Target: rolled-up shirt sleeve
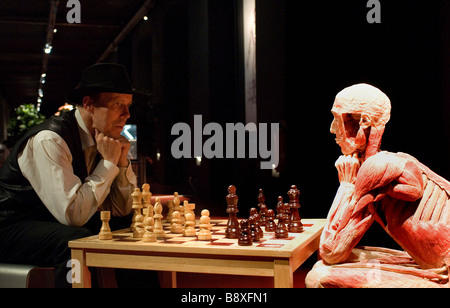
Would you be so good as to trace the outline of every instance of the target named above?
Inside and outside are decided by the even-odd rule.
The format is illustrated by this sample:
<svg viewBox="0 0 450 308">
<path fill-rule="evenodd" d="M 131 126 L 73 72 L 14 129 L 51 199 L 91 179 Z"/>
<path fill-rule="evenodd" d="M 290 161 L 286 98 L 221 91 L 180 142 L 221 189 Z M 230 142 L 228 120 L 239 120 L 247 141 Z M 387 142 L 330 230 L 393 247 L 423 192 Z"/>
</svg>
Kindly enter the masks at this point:
<svg viewBox="0 0 450 308">
<path fill-rule="evenodd" d="M 107 202 L 109 209 L 113 209 L 113 215 L 127 215 L 131 210 L 131 201 L 128 192 L 134 188 L 135 182 L 134 172 L 124 179 L 118 175 L 122 172 L 120 168 L 108 161 L 101 159 L 92 173 L 85 179 L 81 179 L 74 174 L 72 163 L 73 158 L 65 141 L 57 134 L 51 131 L 41 131 L 29 140 L 19 159 L 19 165 L 23 174 L 28 180 L 44 204 L 53 216 L 62 224 L 74 226 L 83 226 L 103 204 Z M 111 196 L 108 195 L 113 192 Z"/>
</svg>

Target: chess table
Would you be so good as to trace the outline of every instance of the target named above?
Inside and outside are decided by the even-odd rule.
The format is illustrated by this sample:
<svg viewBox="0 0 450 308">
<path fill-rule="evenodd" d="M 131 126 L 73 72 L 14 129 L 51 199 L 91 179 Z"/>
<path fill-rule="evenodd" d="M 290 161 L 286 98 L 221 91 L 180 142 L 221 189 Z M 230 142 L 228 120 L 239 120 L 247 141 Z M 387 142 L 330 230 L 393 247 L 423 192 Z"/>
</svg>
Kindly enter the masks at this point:
<svg viewBox="0 0 450 308">
<path fill-rule="evenodd" d="M 185 237 L 180 234 L 171 234 L 169 228 L 169 224 L 164 224 L 165 238 L 158 238 L 157 242 L 148 243 L 133 237 L 129 229 L 124 229 L 113 232 L 113 240 L 99 240 L 98 235 L 75 240 L 68 242 L 72 252 L 72 259 L 76 259 L 79 263 L 80 269 L 76 274 L 80 274 L 80 279 L 73 279 L 72 286 L 78 288 L 91 287 L 90 273 L 87 267 L 119 268 L 163 271 L 166 283 L 163 287 L 176 287 L 176 272 L 206 273 L 217 274 L 258 276 L 273 277 L 275 288 L 293 288 L 293 272 L 313 253 L 318 249 L 320 236 L 326 220 L 322 219 L 301 219 L 305 230 L 300 233 L 289 233 L 289 239 L 277 239 L 273 232 L 264 232 L 264 237 L 258 242 L 254 242 L 252 246 L 238 246 L 238 239 L 231 239 L 225 238 L 225 232 L 227 220 L 217 219 L 211 219 L 212 230 L 212 239 L 208 241 L 201 241 L 194 237 Z"/>
</svg>

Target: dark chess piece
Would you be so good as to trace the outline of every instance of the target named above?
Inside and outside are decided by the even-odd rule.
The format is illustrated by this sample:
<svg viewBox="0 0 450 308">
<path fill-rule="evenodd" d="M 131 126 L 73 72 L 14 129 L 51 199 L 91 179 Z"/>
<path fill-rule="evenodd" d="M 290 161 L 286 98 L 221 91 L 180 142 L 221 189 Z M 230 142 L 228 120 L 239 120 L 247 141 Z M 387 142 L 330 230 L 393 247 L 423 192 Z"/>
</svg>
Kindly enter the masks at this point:
<svg viewBox="0 0 450 308">
<path fill-rule="evenodd" d="M 258 231 L 257 222 L 256 224 L 257 217 L 254 215 L 250 215 L 248 221 L 249 221 L 250 233 L 253 242 L 257 242 L 260 240 L 260 236 Z"/>
<path fill-rule="evenodd" d="M 250 211 L 250 216 L 255 216 L 256 231 L 258 232 L 258 237 L 261 238 L 264 236 L 263 231 L 261 227 L 260 222 L 261 217 L 256 208 L 251 208 Z"/>
<path fill-rule="evenodd" d="M 290 217 L 289 226 L 288 228 L 289 232 L 298 233 L 303 232 L 303 226 L 299 213 L 300 204 L 299 203 L 299 196 L 300 192 L 297 188 L 296 185 L 292 185 L 290 190 L 288 192 L 289 199 Z"/>
<path fill-rule="evenodd" d="M 285 206 L 287 206 L 287 203 L 285 203 L 279 206 L 277 204 L 277 208 L 278 214 L 277 212 L 278 223 L 277 228 L 275 232 L 275 237 L 278 238 L 288 238 L 289 236 L 288 231 L 288 227 L 287 223 L 289 215 L 286 213 Z"/>
<path fill-rule="evenodd" d="M 226 230 L 225 231 L 225 237 L 227 238 L 234 239 L 239 238 L 240 234 L 240 230 L 239 223 L 237 219 L 238 207 L 237 208 L 238 197 L 236 194 L 236 189 L 234 185 L 230 185 L 228 188 L 228 195 L 226 196 L 227 208 L 226 212 L 230 215 L 229 216 Z"/>
<path fill-rule="evenodd" d="M 283 198 L 282 196 L 278 196 L 278 198 L 276 208 L 277 214 L 280 214 L 282 210 L 282 209 L 284 206 Z"/>
<path fill-rule="evenodd" d="M 240 228 L 241 232 L 240 236 L 238 240 L 238 245 L 241 246 L 252 246 L 253 242 L 252 238 L 250 234 L 249 221 L 246 219 L 242 219 L 240 223 Z"/>
<path fill-rule="evenodd" d="M 266 204 L 261 204 L 260 209 L 260 220 L 259 222 L 260 226 L 265 226 L 267 222 L 267 212 L 268 208 L 267 208 Z"/>
<path fill-rule="evenodd" d="M 267 211 L 267 215 L 266 217 L 267 219 L 265 227 L 265 231 L 268 232 L 275 232 L 276 230 L 276 225 L 274 221 L 275 216 L 275 212 L 271 209 L 268 209 Z"/>
<path fill-rule="evenodd" d="M 258 208 L 260 208 L 261 204 L 264 204 L 265 202 L 265 197 L 263 191 L 263 189 L 261 188 L 259 189 L 258 200 Z"/>
</svg>

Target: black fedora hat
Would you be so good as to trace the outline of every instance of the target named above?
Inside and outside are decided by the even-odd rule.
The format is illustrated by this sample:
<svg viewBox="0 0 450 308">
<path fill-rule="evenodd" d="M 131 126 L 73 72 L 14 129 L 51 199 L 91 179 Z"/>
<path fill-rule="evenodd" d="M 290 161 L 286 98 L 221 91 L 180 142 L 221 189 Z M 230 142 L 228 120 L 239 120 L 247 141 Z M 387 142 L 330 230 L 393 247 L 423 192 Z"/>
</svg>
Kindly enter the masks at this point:
<svg viewBox="0 0 450 308">
<path fill-rule="evenodd" d="M 102 92 L 117 93 L 134 94 L 134 91 L 125 68 L 123 65 L 111 63 L 99 63 L 88 67 L 83 70 L 80 83 L 77 87 L 69 92 L 66 97 L 71 102 L 76 103 L 80 103 L 84 96 Z"/>
</svg>

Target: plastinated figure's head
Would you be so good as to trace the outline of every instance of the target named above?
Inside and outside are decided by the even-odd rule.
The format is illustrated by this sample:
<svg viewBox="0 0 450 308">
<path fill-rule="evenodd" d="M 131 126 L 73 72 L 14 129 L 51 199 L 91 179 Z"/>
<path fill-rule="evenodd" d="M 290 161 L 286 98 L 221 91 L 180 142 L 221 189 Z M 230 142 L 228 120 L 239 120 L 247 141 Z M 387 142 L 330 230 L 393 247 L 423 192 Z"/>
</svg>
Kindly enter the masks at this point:
<svg viewBox="0 0 450 308">
<path fill-rule="evenodd" d="M 334 117 L 333 121 L 330 128 L 330 132 L 336 135 L 336 142 L 341 148 L 342 154 L 349 155 L 356 153 L 361 157 L 366 158 L 378 152 L 386 123 L 389 121 L 391 108 L 390 100 L 384 93 L 377 88 L 367 84 L 357 84 L 344 89 L 337 94 L 331 111 Z"/>
</svg>

